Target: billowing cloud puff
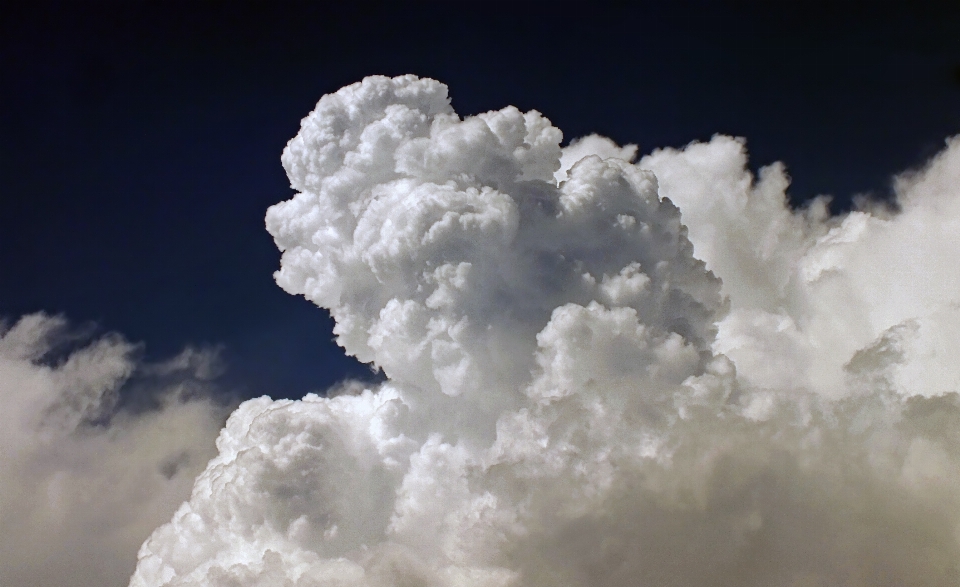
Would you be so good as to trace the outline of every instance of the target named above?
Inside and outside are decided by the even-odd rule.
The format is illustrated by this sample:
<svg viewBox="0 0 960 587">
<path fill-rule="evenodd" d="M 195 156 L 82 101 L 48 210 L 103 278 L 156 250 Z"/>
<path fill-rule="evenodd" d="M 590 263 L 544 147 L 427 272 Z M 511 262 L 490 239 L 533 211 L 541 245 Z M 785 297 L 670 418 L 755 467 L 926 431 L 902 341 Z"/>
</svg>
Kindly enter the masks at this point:
<svg viewBox="0 0 960 587">
<path fill-rule="evenodd" d="M 951 138 L 946 149 L 921 170 L 898 176 L 894 183 L 899 213 L 876 206 L 835 218 L 826 217 L 824 200 L 813 202 L 807 210 L 798 212 L 786 206 L 787 177 L 780 163 L 762 169 L 756 182 L 746 168 L 744 141 L 717 136 L 708 144 L 692 144 L 682 151 L 662 150 L 643 158 L 638 165 L 657 174 L 661 195 L 673 199 L 681 209 L 698 257 L 723 279 L 733 310 L 720 324 L 721 336 L 714 348 L 735 359 L 741 378 L 768 389 L 804 388 L 835 399 L 852 391 L 845 384 L 853 356 L 883 338 L 896 337 L 908 355 L 895 364 L 898 372 L 905 370 L 913 375 L 901 377 L 897 389 L 909 395 L 934 395 L 960 390 L 960 372 L 949 356 L 956 347 L 960 275 L 955 258 L 960 249 L 960 140 Z"/>
<path fill-rule="evenodd" d="M 831 219 L 820 201 L 799 212 L 786 206 L 787 177 L 779 164 L 750 175 L 743 142 L 726 137 L 633 160 L 636 150 L 593 135 L 560 149 L 561 133 L 539 114 L 510 108 L 461 119 L 450 108 L 445 87 L 434 80 L 372 77 L 322 98 L 282 157 L 297 196 L 268 210 L 267 227 L 283 254 L 277 283 L 333 312 L 339 342 L 348 352 L 383 369 L 389 380 L 376 388 L 298 401 L 252 400 L 233 413 L 218 441 L 219 454 L 197 480 L 190 500 L 144 544 L 131 586 L 425 586 L 956 585 L 960 574 L 960 406 L 955 365 L 957 304 L 960 143 L 954 142 L 926 168 L 897 180 L 900 212 L 870 209 Z"/>
<path fill-rule="evenodd" d="M 162 364 L 144 364 L 136 359 L 137 347 L 113 334 L 91 341 L 79 331 L 71 330 L 64 319 L 34 313 L 0 329 L 0 584 L 5 586 L 94 587 L 124 584 L 135 561 L 137 546 L 188 497 L 193 480 L 215 453 L 214 440 L 225 415 L 224 407 L 202 398 L 216 369 L 210 352 L 189 350 Z M 136 385 L 142 406 L 118 406 L 119 391 L 123 385 Z"/>
</svg>

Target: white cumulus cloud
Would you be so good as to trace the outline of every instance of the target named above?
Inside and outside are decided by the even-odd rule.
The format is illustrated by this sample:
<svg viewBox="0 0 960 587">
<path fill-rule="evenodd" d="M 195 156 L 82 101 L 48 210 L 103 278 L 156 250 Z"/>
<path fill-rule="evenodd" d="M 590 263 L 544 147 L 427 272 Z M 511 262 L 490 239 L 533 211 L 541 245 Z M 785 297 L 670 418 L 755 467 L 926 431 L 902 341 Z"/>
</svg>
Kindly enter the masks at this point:
<svg viewBox="0 0 960 587">
<path fill-rule="evenodd" d="M 298 401 L 251 400 L 234 412 L 217 441 L 218 455 L 198 477 L 189 500 L 143 544 L 131 586 L 603 586 L 956 585 L 960 574 L 960 409 L 957 369 L 960 255 L 960 142 L 954 140 L 925 168 L 897 178 L 898 212 L 873 207 L 830 218 L 821 200 L 798 212 L 787 205 L 788 177 L 779 163 L 750 174 L 744 141 L 726 137 L 635 158 L 637 148 L 592 135 L 561 150 L 561 132 L 540 114 L 509 108 L 462 119 L 451 109 L 445 86 L 431 79 L 372 77 L 322 98 L 282 156 L 296 196 L 269 209 L 266 224 L 283 254 L 277 284 L 332 311 L 338 340 L 347 352 L 382 369 L 389 379 L 377 387 Z"/>
</svg>

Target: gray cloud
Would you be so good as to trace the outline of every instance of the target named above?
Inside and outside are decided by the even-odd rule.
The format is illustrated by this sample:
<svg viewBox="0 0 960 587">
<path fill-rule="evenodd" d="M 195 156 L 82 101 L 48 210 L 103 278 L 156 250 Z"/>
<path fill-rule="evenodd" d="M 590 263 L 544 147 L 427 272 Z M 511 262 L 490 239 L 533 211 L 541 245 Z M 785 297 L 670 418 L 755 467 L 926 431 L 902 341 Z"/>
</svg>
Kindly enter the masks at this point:
<svg viewBox="0 0 960 587">
<path fill-rule="evenodd" d="M 189 350 L 163 364 L 145 365 L 137 359 L 137 347 L 114 333 L 94 340 L 71 328 L 63 318 L 34 313 L 0 329 L 0 551 L 0 584 L 7 586 L 99 586 L 124 584 L 133 568 L 139 544 L 188 497 L 195 477 L 215 453 L 213 441 L 226 413 L 225 407 L 203 398 L 202 389 L 216 359 L 209 352 Z M 134 411 L 118 406 L 120 388 L 136 378 L 160 406 Z"/>
</svg>

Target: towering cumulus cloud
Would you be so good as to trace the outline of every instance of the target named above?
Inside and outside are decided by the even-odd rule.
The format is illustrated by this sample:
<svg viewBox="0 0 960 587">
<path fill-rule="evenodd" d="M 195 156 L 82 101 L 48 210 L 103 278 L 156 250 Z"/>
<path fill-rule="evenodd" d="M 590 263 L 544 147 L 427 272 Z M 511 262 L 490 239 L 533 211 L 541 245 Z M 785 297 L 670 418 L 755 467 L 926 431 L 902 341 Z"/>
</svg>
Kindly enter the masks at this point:
<svg viewBox="0 0 960 587">
<path fill-rule="evenodd" d="M 780 164 L 749 174 L 743 142 L 726 137 L 633 160 L 636 150 L 593 135 L 560 149 L 561 133 L 536 111 L 499 110 L 460 120 L 440 82 L 406 76 L 370 78 L 322 98 L 282 156 L 296 196 L 269 209 L 266 225 L 283 254 L 277 283 L 333 312 L 338 340 L 348 353 L 382 368 L 389 380 L 372 390 L 355 386 L 334 397 L 307 396 L 301 401 L 249 400 L 232 415 L 218 441 L 219 454 L 197 480 L 190 500 L 144 544 L 131 586 L 656 586 L 957 585 L 960 580 L 960 370 L 955 356 L 960 348 L 960 268 L 960 143 L 954 142 L 926 168 L 897 180 L 898 210 L 874 208 L 831 219 L 822 201 L 796 212 L 786 205 L 787 178 Z"/>
</svg>

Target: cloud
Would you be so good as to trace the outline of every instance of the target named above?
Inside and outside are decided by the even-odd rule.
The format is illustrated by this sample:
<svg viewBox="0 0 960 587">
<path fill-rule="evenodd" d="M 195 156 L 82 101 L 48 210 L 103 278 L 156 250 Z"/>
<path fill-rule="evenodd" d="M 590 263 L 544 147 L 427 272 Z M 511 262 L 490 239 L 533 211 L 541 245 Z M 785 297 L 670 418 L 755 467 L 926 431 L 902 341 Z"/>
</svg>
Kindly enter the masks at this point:
<svg viewBox="0 0 960 587">
<path fill-rule="evenodd" d="M 902 368 L 911 369 L 924 380 L 901 381 L 897 388 L 912 395 L 932 395 L 958 390 L 958 373 L 947 357 L 954 346 L 960 273 L 953 262 L 960 243 L 956 228 L 960 213 L 960 140 L 949 139 L 946 149 L 921 169 L 899 175 L 893 183 L 900 211 L 892 216 L 885 208 L 866 209 L 835 218 L 826 217 L 825 200 L 813 202 L 807 210 L 793 211 L 787 206 L 785 191 L 789 182 L 781 163 L 761 169 L 757 180 L 747 171 L 744 141 L 720 136 L 705 144 L 693 144 L 680 151 L 664 149 L 643 158 L 638 165 L 657 174 L 661 195 L 678 203 L 697 255 L 724 280 L 724 292 L 731 300 L 731 313 L 719 326 L 721 335 L 714 348 L 735 360 L 740 377 L 761 388 L 807 388 L 834 399 L 846 394 L 847 361 L 892 330 L 918 323 L 927 325 L 913 348 L 921 355 L 904 357 Z M 933 348 L 919 349 L 928 344 L 940 345 L 939 357 Z"/>
<path fill-rule="evenodd" d="M 540 114 L 509 108 L 462 119 L 451 110 L 445 86 L 430 79 L 372 77 L 322 98 L 283 153 L 283 164 L 298 195 L 269 209 L 265 223 L 284 256 L 275 278 L 281 287 L 332 311 L 339 342 L 347 352 L 383 369 L 388 381 L 374 388 L 298 401 L 251 400 L 233 413 L 217 442 L 219 454 L 198 477 L 191 498 L 143 544 L 131 587 L 286 585 L 549 586 L 694 585 L 955 585 L 960 572 L 960 405 L 954 361 L 956 347 L 960 142 L 953 140 L 927 167 L 897 178 L 898 211 L 876 208 L 831 218 L 822 199 L 799 211 L 787 206 L 788 177 L 780 163 L 750 174 L 744 141 L 722 136 L 678 150 L 659 150 L 631 164 L 637 150 L 594 135 L 561 150 L 561 133 Z"/>
<path fill-rule="evenodd" d="M 129 578 L 139 544 L 188 497 L 193 480 L 215 453 L 213 441 L 225 415 L 225 407 L 204 398 L 216 358 L 206 351 L 187 350 L 165 363 L 150 365 L 137 360 L 137 346 L 112 333 L 92 341 L 86 333 L 70 327 L 64 318 L 33 313 L 0 328 L 0 550 L 0 585 L 89 586 L 121 585 Z M 120 405 L 120 388 L 135 384 L 143 406 Z"/>
</svg>

